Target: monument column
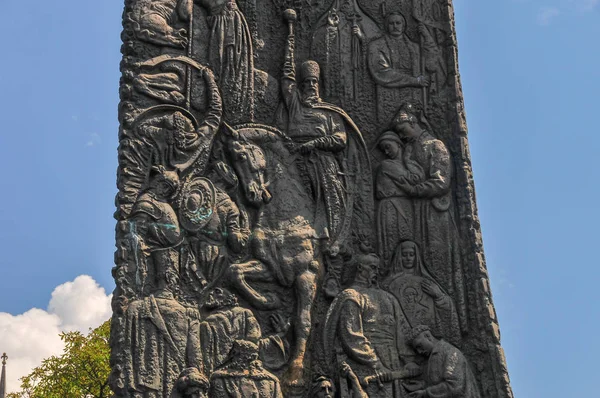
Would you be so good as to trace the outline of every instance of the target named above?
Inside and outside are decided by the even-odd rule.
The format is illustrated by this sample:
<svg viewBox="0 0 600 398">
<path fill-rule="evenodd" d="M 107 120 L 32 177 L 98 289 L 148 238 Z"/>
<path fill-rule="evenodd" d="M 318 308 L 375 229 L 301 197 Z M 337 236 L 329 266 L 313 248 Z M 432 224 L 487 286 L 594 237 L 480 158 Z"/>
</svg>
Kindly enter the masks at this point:
<svg viewBox="0 0 600 398">
<path fill-rule="evenodd" d="M 202 397 L 456 397 L 513 398 L 488 278 L 476 202 L 458 62 L 454 14 L 451 0 L 338 0 L 331 2 L 228 0 L 125 0 L 119 111 L 119 156 L 113 307 L 111 338 L 111 386 L 117 398 Z"/>
</svg>

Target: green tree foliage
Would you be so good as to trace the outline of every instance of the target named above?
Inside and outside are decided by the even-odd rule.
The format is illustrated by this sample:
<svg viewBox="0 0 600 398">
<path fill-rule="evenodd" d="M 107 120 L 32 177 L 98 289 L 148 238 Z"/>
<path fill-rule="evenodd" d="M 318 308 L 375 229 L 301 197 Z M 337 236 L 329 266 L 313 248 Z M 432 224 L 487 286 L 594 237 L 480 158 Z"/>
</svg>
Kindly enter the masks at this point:
<svg viewBox="0 0 600 398">
<path fill-rule="evenodd" d="M 44 359 L 41 365 L 33 369 L 31 373 L 21 379 L 21 392 L 8 394 L 7 398 L 107 398 L 113 395 L 108 385 L 110 348 L 109 347 L 110 321 L 108 321 L 91 331 L 87 336 L 79 332 L 69 332 L 61 334 L 61 339 L 65 342 L 64 354 Z"/>
</svg>

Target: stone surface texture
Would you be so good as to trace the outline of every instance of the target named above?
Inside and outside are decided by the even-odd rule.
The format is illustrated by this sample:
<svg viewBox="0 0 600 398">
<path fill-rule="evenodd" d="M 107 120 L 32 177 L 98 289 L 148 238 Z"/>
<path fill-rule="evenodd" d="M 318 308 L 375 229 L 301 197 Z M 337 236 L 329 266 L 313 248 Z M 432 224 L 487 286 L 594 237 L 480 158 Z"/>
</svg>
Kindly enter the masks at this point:
<svg viewBox="0 0 600 398">
<path fill-rule="evenodd" d="M 111 347 L 111 387 L 118 398 L 215 397 L 411 397 L 513 398 L 488 279 L 477 210 L 459 71 L 452 1 L 446 0 L 125 0 L 120 90 L 117 219 Z"/>
</svg>

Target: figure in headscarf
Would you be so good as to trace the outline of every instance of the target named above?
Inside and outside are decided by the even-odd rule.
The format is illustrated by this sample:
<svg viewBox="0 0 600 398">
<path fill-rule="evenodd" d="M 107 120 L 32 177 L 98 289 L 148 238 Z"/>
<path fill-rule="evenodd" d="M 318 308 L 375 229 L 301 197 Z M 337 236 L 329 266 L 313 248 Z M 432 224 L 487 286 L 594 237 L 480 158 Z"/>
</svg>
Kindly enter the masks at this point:
<svg viewBox="0 0 600 398">
<path fill-rule="evenodd" d="M 424 260 L 433 276 L 454 300 L 461 324 L 461 330 L 466 330 L 467 325 L 465 287 L 459 241 L 459 234 L 454 219 L 452 200 L 452 177 L 453 173 L 452 162 L 449 151 L 443 142 L 433 136 L 426 121 L 417 116 L 414 107 L 405 104 L 394 119 L 391 127 L 405 143 L 405 156 L 418 163 L 424 171 L 424 179 L 419 182 L 389 174 L 395 184 L 413 199 L 415 214 L 415 238 L 422 246 Z"/>
<path fill-rule="evenodd" d="M 375 185 L 375 191 L 377 202 L 377 222 L 379 253 L 385 265 L 388 265 L 399 242 L 414 237 L 415 228 L 414 224 L 415 220 L 413 201 L 409 194 L 396 185 L 389 175 L 400 177 L 405 177 L 416 183 L 423 180 L 424 174 L 422 167 L 416 162 L 404 156 L 404 145 L 398 135 L 391 131 L 386 131 L 378 138 L 377 147 L 386 157 L 376 170 Z"/>
<path fill-rule="evenodd" d="M 384 284 L 388 290 L 397 298 L 411 326 L 427 325 L 434 335 L 445 339 L 456 344 L 460 342 L 460 327 L 457 313 L 452 299 L 430 273 L 424 264 L 419 246 L 415 242 L 408 240 L 399 244 L 396 250 L 389 275 Z"/>
</svg>

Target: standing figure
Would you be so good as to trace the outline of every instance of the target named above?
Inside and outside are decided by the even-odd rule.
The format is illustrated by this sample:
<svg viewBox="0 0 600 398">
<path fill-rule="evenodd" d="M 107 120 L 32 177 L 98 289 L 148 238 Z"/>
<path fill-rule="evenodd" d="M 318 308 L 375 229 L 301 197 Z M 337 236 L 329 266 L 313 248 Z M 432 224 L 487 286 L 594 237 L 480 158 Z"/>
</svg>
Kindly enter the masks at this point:
<svg viewBox="0 0 600 398">
<path fill-rule="evenodd" d="M 235 124 L 253 121 L 254 105 L 254 61 L 252 35 L 245 17 L 239 9 L 235 0 L 194 0 L 199 6 L 205 8 L 208 13 L 208 22 L 210 30 L 208 53 L 208 66 L 214 71 L 223 95 L 224 120 L 231 124 Z"/>
<path fill-rule="evenodd" d="M 371 75 L 377 86 L 377 117 L 379 125 L 388 123 L 400 103 L 422 101 L 423 88 L 429 86 L 429 79 L 422 74 L 419 45 L 413 42 L 406 34 L 406 19 L 401 13 L 393 12 L 387 15 L 385 21 L 385 35 L 369 44 L 368 59 Z"/>
<path fill-rule="evenodd" d="M 166 298 L 173 298 L 178 287 L 181 256 L 181 249 L 184 239 L 177 216 L 169 201 L 173 200 L 179 188 L 179 179 L 177 173 L 172 171 L 166 171 L 164 167 L 160 166 L 153 169 L 148 189 L 139 196 L 133 207 L 129 221 L 130 229 L 130 239 L 136 263 L 136 279 L 141 294 L 146 295 L 150 293 L 157 297 Z"/>
<path fill-rule="evenodd" d="M 211 376 L 209 397 L 220 398 L 283 398 L 280 386 L 280 382 L 276 376 L 264 369 L 262 362 L 259 359 L 259 346 L 252 342 L 241 340 L 237 340 L 233 345 L 227 362 Z"/>
<path fill-rule="evenodd" d="M 370 378 L 373 382 L 364 388 L 370 398 L 389 398 L 401 396 L 401 386 L 396 381 L 378 386 L 376 374 L 382 372 L 403 370 L 404 363 L 400 356 L 406 344 L 405 334 L 410 328 L 395 297 L 377 286 L 380 259 L 375 255 L 360 255 L 356 260 L 356 275 L 351 286 L 340 294 L 333 302 L 328 312 L 325 327 L 325 339 L 324 346 L 327 351 L 327 358 L 333 359 L 339 368 L 346 361 L 352 372 L 360 379 Z M 345 370 L 344 382 L 350 371 Z M 346 396 L 342 391 L 342 396 Z"/>
<path fill-rule="evenodd" d="M 457 348 L 445 341 L 434 337 L 427 326 L 419 326 L 411 330 L 410 337 L 410 342 L 418 353 L 428 358 L 426 366 L 424 383 L 416 383 L 406 384 L 407 389 L 413 391 L 409 394 L 409 398 L 452 398 L 456 397 L 465 398 L 481 398 L 476 379 L 463 353 Z"/>
<path fill-rule="evenodd" d="M 415 238 L 423 247 L 424 260 L 436 281 L 440 282 L 445 291 L 454 299 L 460 319 L 462 331 L 466 326 L 466 304 L 462 263 L 459 250 L 458 233 L 452 212 L 451 188 L 452 178 L 452 162 L 448 150 L 443 142 L 433 137 L 420 122 L 411 106 L 404 106 L 393 120 L 392 128 L 407 143 L 405 156 L 417 162 L 423 169 L 426 178 L 417 183 L 405 177 L 389 176 L 399 188 L 406 192 L 413 199 L 415 208 Z"/>
<path fill-rule="evenodd" d="M 429 272 L 423 262 L 418 245 L 414 242 L 407 240 L 398 245 L 392 264 L 391 272 L 385 283 L 386 289 L 397 298 L 410 324 L 414 326 L 427 325 L 432 331 L 435 336 L 442 337 L 456 344 L 460 342 L 460 327 L 457 313 L 452 299 Z"/>
<path fill-rule="evenodd" d="M 378 138 L 377 147 L 386 157 L 376 170 L 375 185 L 375 193 L 377 201 L 377 224 L 379 253 L 385 266 L 388 267 L 398 243 L 404 240 L 414 238 L 414 226 L 415 218 L 412 198 L 409 194 L 397 186 L 388 174 L 398 177 L 405 177 L 415 182 L 423 181 L 424 173 L 422 167 L 413 160 L 405 158 L 403 149 L 404 145 L 396 133 L 387 130 Z"/>
<path fill-rule="evenodd" d="M 171 298 L 156 297 L 152 295 L 132 302 L 126 310 L 125 325 L 125 347 L 129 348 L 123 353 L 124 361 L 123 373 L 124 379 L 124 385 L 128 392 L 128 396 L 139 398 L 156 398 L 171 397 L 182 372 L 187 368 L 201 369 L 201 354 L 199 340 L 199 316 L 198 311 L 186 308 L 176 300 Z"/>
<path fill-rule="evenodd" d="M 326 99 L 350 110 L 354 105 L 364 106 L 364 94 L 371 94 L 373 90 L 368 76 L 367 57 L 367 44 L 375 38 L 380 36 L 380 31 L 377 25 L 361 8 L 356 0 L 335 0 L 329 9 L 318 21 L 312 38 L 311 55 L 323 68 L 323 94 Z"/>
<path fill-rule="evenodd" d="M 357 222 L 356 217 L 362 217 L 358 224 L 370 228 L 373 209 L 372 200 L 372 186 L 369 156 L 362 135 L 352 120 L 342 109 L 321 100 L 319 88 L 320 76 L 320 66 L 314 61 L 306 61 L 301 66 L 297 77 L 294 56 L 293 14 L 287 13 L 290 26 L 281 87 L 287 113 L 287 133 L 296 145 L 300 153 L 297 160 L 299 169 L 303 179 L 315 202 L 315 228 L 320 239 L 327 242 L 326 248 L 333 254 L 337 254 L 340 247 L 349 237 L 352 222 Z"/>
</svg>

